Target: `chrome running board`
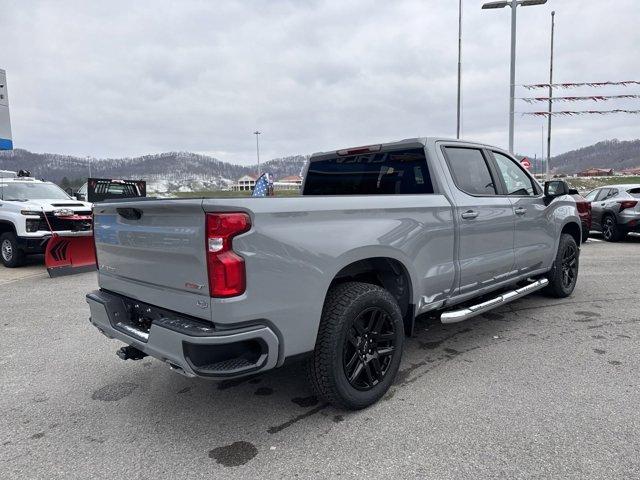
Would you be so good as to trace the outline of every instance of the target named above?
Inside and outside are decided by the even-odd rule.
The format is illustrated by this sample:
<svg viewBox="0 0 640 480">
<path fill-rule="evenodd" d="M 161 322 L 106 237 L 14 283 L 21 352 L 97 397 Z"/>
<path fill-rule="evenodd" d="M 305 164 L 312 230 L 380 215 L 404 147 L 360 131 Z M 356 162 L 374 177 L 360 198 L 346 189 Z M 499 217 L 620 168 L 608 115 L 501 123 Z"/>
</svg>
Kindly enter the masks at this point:
<svg viewBox="0 0 640 480">
<path fill-rule="evenodd" d="M 468 319 L 527 295 L 543 288 L 547 286 L 549 282 L 546 278 L 542 278 L 521 288 L 509 291 L 487 301 L 468 307 L 456 310 L 452 310 L 442 313 L 440 319 L 443 324 L 457 323 Z"/>
</svg>

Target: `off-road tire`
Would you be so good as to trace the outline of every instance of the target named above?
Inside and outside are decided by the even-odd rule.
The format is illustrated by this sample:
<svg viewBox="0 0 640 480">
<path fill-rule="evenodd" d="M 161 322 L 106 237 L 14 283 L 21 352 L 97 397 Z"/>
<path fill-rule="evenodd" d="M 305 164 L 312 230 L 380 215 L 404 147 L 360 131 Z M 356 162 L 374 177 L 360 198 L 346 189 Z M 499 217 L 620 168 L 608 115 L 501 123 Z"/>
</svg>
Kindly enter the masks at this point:
<svg viewBox="0 0 640 480">
<path fill-rule="evenodd" d="M 400 364 L 404 339 L 403 321 L 400 309 L 394 297 L 386 290 L 376 285 L 358 282 L 346 282 L 331 288 L 325 301 L 314 352 L 308 362 L 308 373 L 311 385 L 318 397 L 323 401 L 348 410 L 362 409 L 378 401 L 386 392 L 393 383 Z M 349 332 L 353 333 L 356 321 L 373 309 L 386 313 L 385 321 L 393 330 L 393 334 L 384 335 L 393 338 L 388 342 L 394 342 L 394 352 L 380 381 L 364 391 L 353 386 L 347 376 L 344 358 L 349 348 L 353 348 L 351 341 L 347 346 Z"/>
<path fill-rule="evenodd" d="M 0 235 L 0 259 L 5 267 L 11 268 L 15 268 L 23 265 L 25 256 L 23 251 L 19 248 L 16 236 L 13 232 L 7 232 Z"/>
<path fill-rule="evenodd" d="M 579 258 L 580 250 L 574 238 L 569 234 L 562 234 L 560 240 L 556 257 L 551 270 L 547 276 L 549 283 L 544 292 L 549 295 L 558 298 L 564 298 L 570 296 L 575 288 L 577 282 L 579 267 Z M 567 281 L 567 267 L 570 266 L 573 272 L 571 281 Z M 572 251 L 574 254 L 574 259 L 568 259 Z"/>
</svg>

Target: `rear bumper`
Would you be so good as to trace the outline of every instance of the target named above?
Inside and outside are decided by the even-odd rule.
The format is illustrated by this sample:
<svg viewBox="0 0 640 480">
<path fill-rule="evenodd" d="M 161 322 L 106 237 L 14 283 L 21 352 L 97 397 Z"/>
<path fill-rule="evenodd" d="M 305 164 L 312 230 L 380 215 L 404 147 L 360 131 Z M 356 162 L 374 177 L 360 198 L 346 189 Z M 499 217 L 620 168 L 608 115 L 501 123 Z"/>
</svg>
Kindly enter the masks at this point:
<svg viewBox="0 0 640 480">
<path fill-rule="evenodd" d="M 276 365 L 278 360 L 279 342 L 276 333 L 267 325 L 256 325 L 230 330 L 217 331 L 211 324 L 195 319 L 168 312 L 160 318 L 154 319 L 147 331 L 137 328 L 127 321 L 129 313 L 125 304 L 126 300 L 136 301 L 101 290 L 88 294 L 86 298 L 91 310 L 90 322 L 102 333 L 109 338 L 117 339 L 140 350 L 149 355 L 167 363 L 173 369 L 187 376 L 219 379 L 242 376 L 271 369 Z"/>
<path fill-rule="evenodd" d="M 633 232 L 640 232 L 640 214 L 631 213 L 633 214 L 619 215 L 618 220 L 618 224 L 624 231 Z"/>
</svg>

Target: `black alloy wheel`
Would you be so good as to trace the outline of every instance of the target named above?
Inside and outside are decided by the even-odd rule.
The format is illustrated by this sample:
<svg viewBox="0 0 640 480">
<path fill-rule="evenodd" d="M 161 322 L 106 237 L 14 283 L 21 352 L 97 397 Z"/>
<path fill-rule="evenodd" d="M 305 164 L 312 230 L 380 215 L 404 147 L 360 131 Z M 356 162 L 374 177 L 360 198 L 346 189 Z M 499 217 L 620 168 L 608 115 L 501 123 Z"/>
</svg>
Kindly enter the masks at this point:
<svg viewBox="0 0 640 480">
<path fill-rule="evenodd" d="M 557 298 L 565 298 L 571 295 L 576 286 L 578 277 L 580 249 L 576 240 L 573 236 L 567 233 L 563 233 L 560 238 L 558 250 L 552 268 L 547 275 L 549 283 L 545 290 L 547 294 Z"/>
<path fill-rule="evenodd" d="M 561 267 L 562 285 L 567 289 L 571 288 L 575 283 L 577 279 L 578 269 L 578 249 L 574 242 L 566 245 L 563 254 Z"/>
<path fill-rule="evenodd" d="M 395 327 L 388 313 L 377 307 L 371 307 L 364 310 L 353 322 L 347 333 L 343 350 L 343 366 L 345 374 L 350 384 L 356 389 L 362 391 L 370 390 L 381 382 L 387 373 L 392 362 L 396 349 L 396 336 Z"/>
</svg>

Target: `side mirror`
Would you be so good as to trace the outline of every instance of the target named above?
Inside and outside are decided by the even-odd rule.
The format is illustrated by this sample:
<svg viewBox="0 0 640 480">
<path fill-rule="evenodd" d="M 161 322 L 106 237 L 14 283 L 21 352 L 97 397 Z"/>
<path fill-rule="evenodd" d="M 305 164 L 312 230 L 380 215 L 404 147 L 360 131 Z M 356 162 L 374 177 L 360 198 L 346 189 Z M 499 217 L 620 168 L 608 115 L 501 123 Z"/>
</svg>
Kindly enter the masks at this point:
<svg viewBox="0 0 640 480">
<path fill-rule="evenodd" d="M 570 189 L 567 183 L 563 180 L 553 180 L 545 182 L 544 187 L 544 193 L 545 197 L 549 198 L 553 198 L 569 194 Z"/>
</svg>

